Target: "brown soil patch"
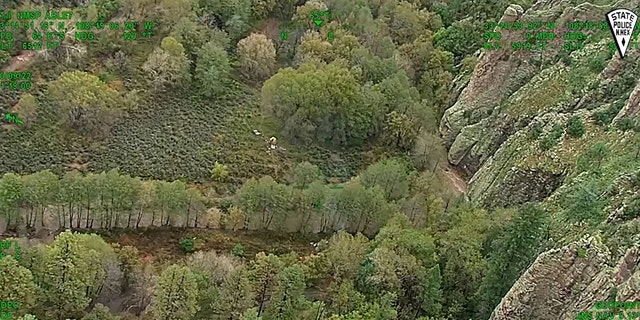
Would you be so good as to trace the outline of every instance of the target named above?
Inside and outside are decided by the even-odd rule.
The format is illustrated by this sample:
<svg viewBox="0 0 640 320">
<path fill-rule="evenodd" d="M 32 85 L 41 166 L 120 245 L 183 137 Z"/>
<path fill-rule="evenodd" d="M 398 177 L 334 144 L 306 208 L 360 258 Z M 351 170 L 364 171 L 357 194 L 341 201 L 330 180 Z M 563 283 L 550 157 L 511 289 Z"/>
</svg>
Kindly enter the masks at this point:
<svg viewBox="0 0 640 320">
<path fill-rule="evenodd" d="M 448 178 L 450 182 L 453 187 L 454 191 L 459 194 L 462 194 L 466 193 L 467 189 L 467 184 L 463 178 L 461 176 L 455 169 L 450 166 L 449 166 L 444 169 L 443 170 L 445 174 Z"/>
</svg>

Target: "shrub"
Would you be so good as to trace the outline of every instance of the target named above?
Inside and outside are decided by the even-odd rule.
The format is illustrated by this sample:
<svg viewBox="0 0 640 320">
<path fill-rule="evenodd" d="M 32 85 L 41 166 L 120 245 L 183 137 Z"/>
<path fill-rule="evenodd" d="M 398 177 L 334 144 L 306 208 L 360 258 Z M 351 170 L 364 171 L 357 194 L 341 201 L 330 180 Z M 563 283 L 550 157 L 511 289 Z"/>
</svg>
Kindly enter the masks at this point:
<svg viewBox="0 0 640 320">
<path fill-rule="evenodd" d="M 549 136 L 547 136 L 543 138 L 540 143 L 540 148 L 545 151 L 549 150 L 554 146 L 557 144 L 557 140 L 556 140 Z"/>
<path fill-rule="evenodd" d="M 606 50 L 590 57 L 588 61 L 588 64 L 591 71 L 595 73 L 600 73 L 606 66 L 608 62 L 611 58 L 612 54 L 613 51 L 609 50 Z"/>
<path fill-rule="evenodd" d="M 231 251 L 232 255 L 239 257 L 244 257 L 245 253 L 245 249 L 243 245 L 239 243 L 233 247 Z"/>
<path fill-rule="evenodd" d="M 627 117 L 620 119 L 621 120 L 616 123 L 616 126 L 619 130 L 624 131 L 632 130 L 636 128 L 638 124 L 636 119 L 632 117 Z"/>
<path fill-rule="evenodd" d="M 632 177 L 632 185 L 635 187 L 640 187 L 640 171 L 637 171 Z"/>
<path fill-rule="evenodd" d="M 572 66 L 574 61 L 573 62 L 573 58 L 569 55 L 571 54 L 565 50 L 561 50 L 558 54 L 558 56 L 563 63 L 567 66 Z"/>
<path fill-rule="evenodd" d="M 10 61 L 11 57 L 10 53 L 6 51 L 0 51 L 0 65 L 4 65 L 6 63 Z"/>
<path fill-rule="evenodd" d="M 531 129 L 528 134 L 530 140 L 537 140 L 542 133 L 543 132 L 542 127 L 543 126 L 539 123 L 534 123 L 531 127 Z"/>
<path fill-rule="evenodd" d="M 579 172 L 583 172 L 587 171 L 591 169 L 591 162 L 589 158 L 585 155 L 583 155 L 579 157 L 577 161 L 577 171 Z"/>
<path fill-rule="evenodd" d="M 226 180 L 229 174 L 227 166 L 219 163 L 216 161 L 213 168 L 212 168 L 210 172 L 211 174 L 211 178 L 215 181 L 221 182 Z"/>
<path fill-rule="evenodd" d="M 546 151 L 550 149 L 557 144 L 559 140 L 562 136 L 563 130 L 561 126 L 559 125 L 555 125 L 550 133 L 541 140 L 540 145 L 540 146 L 542 150 Z"/>
<path fill-rule="evenodd" d="M 585 131 L 585 129 L 584 124 L 581 118 L 577 116 L 573 116 L 569 118 L 567 125 L 567 133 L 574 137 L 580 137 L 584 135 Z"/>
<path fill-rule="evenodd" d="M 593 119 L 594 118 L 596 124 L 600 126 L 605 126 L 609 124 L 612 121 L 613 117 L 612 115 L 605 111 L 601 111 L 594 113 Z"/>
<path fill-rule="evenodd" d="M 191 253 L 195 251 L 195 237 L 184 237 L 186 238 L 182 238 L 179 243 L 180 244 L 180 248 L 186 253 Z"/>
<path fill-rule="evenodd" d="M 626 219 L 632 219 L 637 218 L 640 214 L 640 197 L 636 197 L 628 204 L 624 207 L 623 213 L 623 217 Z"/>
</svg>

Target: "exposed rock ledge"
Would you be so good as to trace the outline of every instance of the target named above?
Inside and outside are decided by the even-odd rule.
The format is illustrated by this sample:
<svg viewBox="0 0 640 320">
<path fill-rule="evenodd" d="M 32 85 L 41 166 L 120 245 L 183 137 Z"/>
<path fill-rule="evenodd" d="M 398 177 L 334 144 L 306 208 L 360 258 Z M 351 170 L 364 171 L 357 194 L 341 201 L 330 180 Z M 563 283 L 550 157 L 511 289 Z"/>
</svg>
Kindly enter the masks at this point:
<svg viewBox="0 0 640 320">
<path fill-rule="evenodd" d="M 581 312 L 591 310 L 596 302 L 603 301 L 618 301 L 634 301 L 640 299 L 640 273 L 638 267 L 640 260 L 640 246 L 631 247 L 617 263 L 612 263 L 610 252 L 598 236 L 588 236 L 559 249 L 554 249 L 541 254 L 529 268 L 516 282 L 491 315 L 490 320 L 573 320 Z"/>
</svg>

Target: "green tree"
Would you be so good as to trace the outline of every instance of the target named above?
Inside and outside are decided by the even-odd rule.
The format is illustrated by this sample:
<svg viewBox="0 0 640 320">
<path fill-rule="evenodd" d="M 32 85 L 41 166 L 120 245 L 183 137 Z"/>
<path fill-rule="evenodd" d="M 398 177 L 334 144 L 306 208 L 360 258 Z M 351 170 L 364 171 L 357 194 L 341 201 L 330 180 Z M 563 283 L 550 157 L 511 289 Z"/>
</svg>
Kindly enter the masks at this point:
<svg viewBox="0 0 640 320">
<path fill-rule="evenodd" d="M 123 319 L 119 316 L 112 315 L 109 309 L 105 306 L 101 304 L 97 304 L 92 312 L 86 315 L 81 319 L 84 320 L 120 320 Z"/>
<path fill-rule="evenodd" d="M 437 15 L 424 10 L 420 10 L 417 5 L 406 1 L 392 2 L 380 8 L 380 15 L 389 27 L 390 34 L 396 44 L 401 45 L 412 41 L 429 30 L 435 31 L 442 27 L 442 23 Z"/>
<path fill-rule="evenodd" d="M 127 107 L 125 100 L 121 97 L 119 93 L 105 84 L 97 77 L 81 71 L 63 72 L 58 79 L 50 83 L 47 90 L 47 95 L 57 107 L 57 112 L 60 116 L 63 122 L 71 128 L 80 131 L 81 133 L 96 134 L 105 134 L 116 119 L 119 112 Z"/>
<path fill-rule="evenodd" d="M 310 30 L 305 32 L 300 41 L 300 43 L 296 49 L 295 58 L 295 62 L 299 65 L 307 63 L 329 63 L 335 60 L 335 56 L 332 45 L 329 41 L 318 32 Z"/>
<path fill-rule="evenodd" d="M 13 256 L 5 256 L 4 258 L 0 258 L 0 273 L 7 275 L 12 275 L 3 280 L 3 284 L 0 288 L 0 297 L 2 297 L 3 301 L 9 301 L 19 304 L 19 308 L 13 312 L 14 316 L 22 316 L 33 307 L 36 305 L 36 298 L 37 288 L 31 271 L 24 267 L 19 265 Z"/>
<path fill-rule="evenodd" d="M 35 96 L 28 94 L 23 94 L 14 109 L 18 116 L 24 123 L 25 126 L 28 127 L 32 126 L 37 119 L 37 115 L 39 107 L 39 104 Z"/>
<path fill-rule="evenodd" d="M 369 135 L 373 132 L 374 124 L 372 117 L 376 110 L 372 110 L 371 106 L 359 103 L 363 101 L 361 89 L 357 80 L 349 70 L 336 64 L 331 64 L 326 66 L 306 65 L 302 66 L 297 70 L 290 68 L 282 69 L 262 86 L 262 101 L 264 107 L 284 124 L 284 131 L 288 137 L 310 143 L 312 142 L 331 143 L 335 145 L 350 145 L 364 143 Z M 319 94 L 308 95 L 308 92 L 315 92 Z"/>
<path fill-rule="evenodd" d="M 310 183 L 308 188 L 304 189 L 302 193 L 296 193 L 294 196 L 294 209 L 297 210 L 297 214 L 302 218 L 300 231 L 303 233 L 314 230 L 314 225 L 312 225 L 312 217 L 314 222 L 316 221 L 321 222 L 322 215 L 325 211 L 323 205 L 326 201 L 329 190 L 327 186 L 323 184 L 319 179 L 311 183 Z"/>
<path fill-rule="evenodd" d="M 0 65 L 5 65 L 11 59 L 11 55 L 9 52 L 5 51 L 0 51 Z"/>
<path fill-rule="evenodd" d="M 54 202 L 57 190 L 58 176 L 48 170 L 44 170 L 30 175 L 23 176 L 22 178 L 23 190 L 22 199 L 26 202 L 29 209 L 26 215 L 26 227 L 31 228 L 35 227 L 36 220 L 40 216 L 41 225 L 45 225 L 43 220 L 45 208 Z"/>
<path fill-rule="evenodd" d="M 90 300 L 89 306 L 95 305 L 98 299 L 103 293 L 105 297 L 114 297 L 120 294 L 120 290 L 122 281 L 122 274 L 118 257 L 112 246 L 108 244 L 97 234 L 77 234 L 78 242 L 86 257 L 89 267 L 84 270 L 89 278 L 89 281 L 84 289 L 86 295 Z"/>
<path fill-rule="evenodd" d="M 127 212 L 127 228 L 131 228 L 134 215 L 134 213 L 137 208 L 137 203 L 143 190 L 143 184 L 140 178 L 137 177 L 135 178 L 129 176 L 125 176 L 123 183 L 123 193 L 122 198 L 120 206 L 123 210 Z"/>
<path fill-rule="evenodd" d="M 141 222 L 143 217 L 144 213 L 148 211 L 152 211 L 154 220 L 157 203 L 156 190 L 156 186 L 155 182 L 151 181 L 143 181 L 140 192 L 140 195 L 137 201 L 136 205 L 138 213 L 136 218 L 135 229 L 139 228 Z"/>
<path fill-rule="evenodd" d="M 253 14 L 256 19 L 264 19 L 266 18 L 273 13 L 273 10 L 275 6 L 277 1 L 275 0 L 253 0 L 253 4 L 252 6 L 253 10 Z"/>
<path fill-rule="evenodd" d="M 168 0 L 161 0 L 158 7 L 160 15 L 160 20 L 161 24 L 164 28 L 169 29 L 175 25 L 182 17 L 186 17 L 192 15 L 193 10 L 196 4 L 196 0 L 186 0 L 182 1 Z"/>
<path fill-rule="evenodd" d="M 549 214 L 535 205 L 529 204 L 519 209 L 508 224 L 490 244 L 490 252 L 486 261 L 487 265 L 485 276 L 477 292 L 479 300 L 478 307 L 478 318 L 488 318 L 491 312 L 517 279 L 534 260 L 542 249 L 547 232 L 547 227 L 549 220 Z"/>
<path fill-rule="evenodd" d="M 352 30 L 357 33 L 359 33 L 369 25 L 373 23 L 373 17 L 369 8 L 366 0 L 322 0 L 326 3 L 331 15 L 332 20 L 340 21 L 343 26 Z"/>
<path fill-rule="evenodd" d="M 448 61 L 448 56 L 437 56 L 434 60 L 433 55 L 440 51 L 442 51 L 433 47 L 433 38 L 431 33 L 429 32 L 416 38 L 412 41 L 399 47 L 398 50 L 397 59 L 405 72 L 407 77 L 416 85 L 420 85 L 422 81 L 422 77 L 425 71 L 429 67 L 441 68 L 446 71 L 452 61 Z M 438 61 L 441 61 L 447 65 L 442 66 L 438 65 Z M 406 92 L 409 87 L 405 87 L 402 92 Z"/>
<path fill-rule="evenodd" d="M 383 189 L 378 186 L 366 189 L 360 183 L 350 183 L 339 193 L 335 204 L 336 212 L 336 216 L 333 220 L 333 226 L 334 230 L 340 229 L 342 225 L 346 224 L 352 232 L 368 232 L 371 225 L 377 226 L 383 225 L 393 212 L 394 208 L 385 200 Z"/>
<path fill-rule="evenodd" d="M 480 48 L 483 42 L 482 33 L 484 27 L 479 22 L 468 19 L 469 20 L 456 21 L 445 29 L 440 29 L 434 36 L 434 41 L 437 46 L 453 54 L 457 61 L 461 61 L 462 58 Z"/>
<path fill-rule="evenodd" d="M 219 298 L 216 300 L 214 308 L 220 316 L 230 320 L 241 319 L 246 310 L 253 306 L 254 301 L 254 297 L 251 284 L 248 275 L 248 271 L 242 267 L 229 274 L 231 275 L 225 279 L 220 289 Z"/>
<path fill-rule="evenodd" d="M 291 193 L 288 187 L 277 183 L 269 176 L 265 176 L 259 180 L 251 179 L 246 182 L 241 188 L 236 195 L 236 200 L 242 211 L 246 213 L 248 217 L 258 217 L 260 227 L 268 230 L 275 219 L 282 220 L 286 217 L 290 204 L 289 197 Z"/>
<path fill-rule="evenodd" d="M 181 181 L 175 181 L 170 183 L 161 181 L 156 184 L 156 196 L 158 207 L 160 210 L 160 221 L 162 226 L 167 226 L 172 225 L 181 214 L 188 208 L 189 202 L 189 195 L 187 191 L 187 187 L 185 183 Z"/>
<path fill-rule="evenodd" d="M 349 281 L 349 279 L 346 279 L 342 282 L 335 282 L 331 284 L 328 291 L 329 305 L 329 309 L 333 314 L 342 315 L 348 314 L 358 309 L 363 304 L 366 302 L 366 297 L 361 293 L 356 290 L 353 284 L 353 281 Z"/>
<path fill-rule="evenodd" d="M 413 163 L 417 170 L 428 170 L 435 171 L 438 165 L 446 163 L 447 159 L 447 150 L 442 139 L 438 134 L 434 134 L 427 132 L 423 132 L 418 135 L 412 154 L 413 156 Z"/>
<path fill-rule="evenodd" d="M 582 119 L 578 116 L 573 116 L 568 119 L 568 120 L 566 129 L 568 134 L 574 137 L 580 137 L 584 135 L 585 131 L 584 123 L 583 123 Z"/>
<path fill-rule="evenodd" d="M 411 176 L 405 163 L 396 158 L 390 158 L 376 163 L 369 166 L 360 177 L 360 181 L 365 187 L 370 188 L 378 186 L 382 189 L 386 198 L 390 200 L 397 200 L 408 194 Z"/>
<path fill-rule="evenodd" d="M 75 170 L 66 173 L 59 182 L 59 191 L 57 195 L 56 204 L 58 204 L 58 208 L 57 212 L 58 218 L 58 225 L 63 228 L 67 226 L 67 220 L 71 228 L 75 217 L 81 204 L 81 198 L 84 179 L 82 175 L 79 171 Z M 103 226 L 103 220 L 101 216 L 101 226 Z"/>
<path fill-rule="evenodd" d="M 0 213 L 6 220 L 6 229 L 16 229 L 19 223 L 20 217 L 18 209 L 18 203 L 22 197 L 23 189 L 22 181 L 20 176 L 12 173 L 6 173 L 0 180 Z"/>
<path fill-rule="evenodd" d="M 384 130 L 389 144 L 402 150 L 410 149 L 414 144 L 419 131 L 419 125 L 416 119 L 406 114 L 395 111 L 393 111 L 387 114 Z"/>
<path fill-rule="evenodd" d="M 212 41 L 205 44 L 198 52 L 198 58 L 195 71 L 195 78 L 201 91 L 201 94 L 209 98 L 223 94 L 226 90 L 228 85 L 230 67 L 227 52 L 215 42 Z"/>
<path fill-rule="evenodd" d="M 208 25 L 226 29 L 231 38 L 236 41 L 242 37 L 250 27 L 249 23 L 252 15 L 252 0 L 215 0 L 213 1 L 200 1 L 201 12 L 200 17 L 201 20 L 206 22 Z"/>
<path fill-rule="evenodd" d="M 422 75 L 420 85 L 422 96 L 435 112 L 435 117 L 439 118 L 444 114 L 444 110 L 448 107 L 447 103 L 449 99 L 449 89 L 453 80 L 452 72 L 454 59 L 451 53 L 437 49 L 431 52 L 424 72 Z"/>
<path fill-rule="evenodd" d="M 79 202 L 78 206 L 82 208 L 79 213 L 77 221 L 76 228 L 80 228 L 80 222 L 82 218 L 82 210 L 85 210 L 85 223 L 84 228 L 91 228 L 95 219 L 98 216 L 94 213 L 97 211 L 94 205 L 97 203 L 98 196 L 101 189 L 98 183 L 99 179 L 98 180 L 99 175 L 88 173 L 81 179 L 80 183 Z"/>
<path fill-rule="evenodd" d="M 303 268 L 297 264 L 284 268 L 279 275 L 278 280 L 278 284 L 265 313 L 266 318 L 277 320 L 285 320 L 297 318 L 300 313 L 304 310 L 307 301 L 304 296 L 305 282 L 305 277 Z"/>
<path fill-rule="evenodd" d="M 469 208 L 464 208 L 456 210 L 452 228 L 446 231 L 439 240 L 439 255 L 442 268 L 442 276 L 444 303 L 446 313 L 450 317 L 457 319 L 473 318 L 473 312 L 477 309 L 473 297 L 481 282 L 486 263 L 483 258 L 483 246 L 485 242 L 489 225 L 489 219 L 487 214 L 483 209 Z"/>
<path fill-rule="evenodd" d="M 175 39 L 184 46 L 190 60 L 194 61 L 197 59 L 196 52 L 200 48 L 206 43 L 212 40 L 212 31 L 199 21 L 193 12 L 192 14 L 180 17 L 171 29 L 171 33 L 169 35 Z"/>
<path fill-rule="evenodd" d="M 453 21 L 461 20 L 466 17 L 470 17 L 476 21 L 498 21 L 502 16 L 510 2 L 502 0 L 496 1 L 483 0 L 481 1 L 468 2 L 463 0 L 455 0 L 448 3 L 448 8 Z M 527 1 L 522 1 L 518 3 L 526 7 L 531 3 Z"/>
<path fill-rule="evenodd" d="M 604 209 L 608 202 L 606 198 L 601 197 L 604 188 L 598 183 L 592 181 L 588 181 L 578 186 L 579 187 L 567 193 L 563 206 L 565 209 L 562 215 L 568 222 L 587 222 L 593 224 L 601 223 L 606 217 L 606 213 Z"/>
<path fill-rule="evenodd" d="M 400 67 L 396 60 L 392 58 L 382 58 L 375 55 L 367 48 L 358 48 L 353 50 L 351 57 L 351 63 L 359 66 L 362 71 L 362 81 L 365 83 L 370 81 L 375 84 L 380 82 L 386 78 L 398 73 L 400 71 Z"/>
<path fill-rule="evenodd" d="M 318 262 L 317 267 L 321 273 L 329 277 L 331 281 L 339 283 L 343 281 L 349 281 L 355 279 L 356 273 L 360 264 L 364 259 L 370 248 L 369 240 L 361 234 L 354 236 L 344 231 L 340 231 L 331 236 L 325 249 L 321 251 L 321 258 Z"/>
<path fill-rule="evenodd" d="M 398 314 L 394 307 L 396 300 L 395 294 L 390 293 L 386 293 L 378 298 L 371 299 L 372 302 L 363 303 L 355 310 L 347 314 L 341 315 L 334 315 L 328 318 L 330 320 L 365 320 L 369 319 L 386 320 L 391 320 L 398 319 Z"/>
<path fill-rule="evenodd" d="M 263 34 L 253 33 L 252 34 L 238 42 L 237 46 L 238 58 L 240 65 L 240 71 L 245 78 L 257 81 L 265 80 L 271 76 L 276 66 L 276 50 L 272 41 Z"/>
<path fill-rule="evenodd" d="M 312 182 L 323 179 L 321 171 L 318 166 L 312 164 L 306 161 L 305 162 L 299 163 L 293 168 L 291 170 L 288 175 L 289 177 L 289 182 L 295 186 L 304 189 L 309 186 Z"/>
<path fill-rule="evenodd" d="M 279 257 L 272 254 L 267 255 L 261 252 L 256 255 L 255 259 L 251 261 L 248 267 L 249 273 L 249 278 L 252 282 L 255 289 L 256 300 L 258 305 L 257 316 L 261 316 L 267 301 L 271 300 L 271 298 L 278 283 L 278 275 L 284 267 L 283 263 L 279 258 Z"/>
<path fill-rule="evenodd" d="M 151 311 L 155 319 L 164 319 L 187 320 L 192 318 L 198 310 L 197 299 L 198 293 L 196 279 L 192 271 L 187 267 L 181 267 L 177 265 L 172 265 L 163 271 L 158 280 L 158 283 L 154 293 L 154 300 Z"/>
<path fill-rule="evenodd" d="M 326 11 L 328 8 L 324 2 L 320 0 L 311 0 L 297 7 L 294 15 L 292 18 L 295 27 L 303 30 L 312 29 L 315 24 L 311 18 L 313 13 Z M 322 17 L 318 19 L 323 19 Z"/>
<path fill-rule="evenodd" d="M 240 319 L 243 320 L 260 320 L 263 319 L 259 317 L 258 314 L 257 308 L 251 308 L 247 310 Z"/>
<path fill-rule="evenodd" d="M 50 246 L 45 259 L 44 277 L 41 286 L 45 293 L 44 306 L 46 306 L 47 319 L 66 319 L 63 317 L 81 317 L 86 309 L 90 304 L 95 295 L 95 289 L 99 287 L 103 279 L 104 273 L 99 257 L 99 253 L 83 246 L 83 240 L 79 234 L 67 231 L 58 235 Z"/>
<path fill-rule="evenodd" d="M 160 47 L 155 49 L 149 56 L 142 68 L 148 75 L 154 85 L 155 91 L 163 90 L 170 85 L 176 84 L 180 85 L 190 81 L 190 75 L 189 70 L 191 62 L 187 56 L 184 47 L 174 38 L 170 36 L 163 39 Z"/>
<path fill-rule="evenodd" d="M 599 141 L 592 146 L 584 155 L 585 158 L 590 164 L 595 163 L 597 164 L 597 169 L 599 169 L 601 165 L 605 158 L 607 158 L 610 152 L 605 142 Z"/>
<path fill-rule="evenodd" d="M 358 288 L 370 296 L 380 295 L 383 291 L 397 294 L 398 312 L 399 319 L 407 319 L 421 315 L 436 315 L 440 313 L 442 299 L 440 270 L 437 259 L 437 253 L 433 238 L 425 232 L 411 228 L 409 219 L 401 215 L 397 215 L 379 233 L 375 239 L 375 249 L 368 256 L 358 272 Z"/>
<path fill-rule="evenodd" d="M 432 131 L 436 127 L 435 122 L 435 116 L 425 102 L 420 102 L 420 95 L 417 89 L 413 87 L 410 80 L 404 72 L 399 72 L 385 79 L 379 85 L 379 89 L 382 96 L 382 104 L 387 113 L 383 136 L 386 140 L 387 144 L 405 151 L 410 150 L 414 145 L 418 134 L 422 128 Z"/>
<path fill-rule="evenodd" d="M 282 20 L 287 20 L 291 19 L 295 11 L 297 1 L 295 0 L 276 0 L 275 5 L 272 12 L 275 13 L 276 17 Z"/>
<path fill-rule="evenodd" d="M 33 276 L 33 282 L 37 285 L 39 289 L 37 293 L 38 296 L 43 296 L 44 292 L 42 289 L 42 285 L 44 277 L 46 270 L 45 265 L 47 253 L 47 248 L 44 244 L 40 244 L 33 246 L 29 246 L 25 244 L 20 243 L 21 252 L 21 256 L 18 262 L 22 266 L 30 270 Z"/>
<path fill-rule="evenodd" d="M 198 304 L 200 307 L 195 319 L 210 319 L 212 314 L 216 313 L 220 290 L 223 285 L 237 269 L 242 267 L 240 261 L 226 255 L 219 255 L 214 251 L 197 251 L 189 256 L 186 265 L 190 267 L 197 279 L 199 293 L 198 296 Z"/>
</svg>

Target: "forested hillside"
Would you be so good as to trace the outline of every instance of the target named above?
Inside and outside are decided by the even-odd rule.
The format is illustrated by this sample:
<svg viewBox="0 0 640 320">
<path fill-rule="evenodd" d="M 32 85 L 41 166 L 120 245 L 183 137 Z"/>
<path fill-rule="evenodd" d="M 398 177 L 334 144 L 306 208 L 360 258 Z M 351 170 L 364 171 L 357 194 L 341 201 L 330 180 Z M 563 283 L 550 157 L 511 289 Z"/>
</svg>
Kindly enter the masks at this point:
<svg viewBox="0 0 640 320">
<path fill-rule="evenodd" d="M 640 9 L 638 1 L 554 1 L 308 0 L 141 0 L 21 1 L 0 2 L 0 62 L 7 85 L 0 88 L 0 172 L 1 273 L 0 297 L 12 319 L 89 319 L 364 320 L 572 319 L 599 300 L 633 300 L 640 295 L 637 284 L 639 257 L 637 217 L 640 212 L 640 140 L 637 50 L 630 48 L 624 60 L 617 56 L 607 29 L 599 27 L 572 38 L 571 21 L 600 21 L 612 8 Z M 515 23 L 558 24 L 555 37 L 528 37 L 528 46 L 545 50 L 522 50 L 522 31 L 504 27 Z M 511 48 L 496 51 L 491 38 L 499 34 Z"/>
</svg>

